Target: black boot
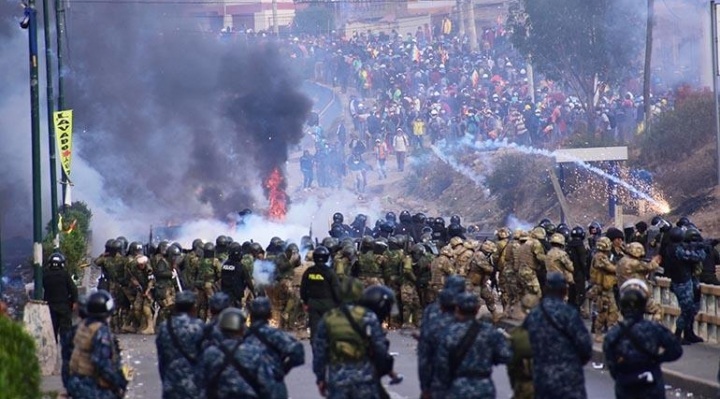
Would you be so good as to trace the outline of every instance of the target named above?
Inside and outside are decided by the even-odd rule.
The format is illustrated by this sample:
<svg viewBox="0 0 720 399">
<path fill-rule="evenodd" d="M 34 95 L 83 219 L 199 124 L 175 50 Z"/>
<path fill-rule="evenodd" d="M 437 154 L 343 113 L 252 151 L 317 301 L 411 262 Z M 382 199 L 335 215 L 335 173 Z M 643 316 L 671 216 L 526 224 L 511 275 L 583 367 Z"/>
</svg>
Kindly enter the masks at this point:
<svg viewBox="0 0 720 399">
<path fill-rule="evenodd" d="M 690 327 L 685 329 L 684 335 L 684 339 L 690 342 L 691 343 L 700 343 L 704 342 L 704 339 L 700 337 L 695 334 L 692 327 Z"/>
<path fill-rule="evenodd" d="M 680 341 L 681 345 L 690 345 L 693 343 L 687 340 L 688 339 L 683 338 L 683 331 L 678 329 L 676 329 L 675 334 L 676 338 Z"/>
</svg>

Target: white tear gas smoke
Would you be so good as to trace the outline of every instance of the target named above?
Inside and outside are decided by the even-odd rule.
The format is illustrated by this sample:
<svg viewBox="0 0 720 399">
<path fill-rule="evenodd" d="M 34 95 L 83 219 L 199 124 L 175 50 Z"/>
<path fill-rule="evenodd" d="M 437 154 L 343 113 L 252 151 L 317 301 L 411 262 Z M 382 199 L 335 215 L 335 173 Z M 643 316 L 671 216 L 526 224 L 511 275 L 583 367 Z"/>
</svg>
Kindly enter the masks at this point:
<svg viewBox="0 0 720 399">
<path fill-rule="evenodd" d="M 449 156 L 443 153 L 439 147 L 435 145 L 432 145 L 431 148 L 434 154 L 442 161 L 449 166 L 454 170 L 459 173 L 471 180 L 477 186 L 483 188 L 485 187 L 485 181 L 484 176 L 480 175 L 470 168 L 457 162 Z"/>
<path fill-rule="evenodd" d="M 517 218 L 513 213 L 507 216 L 505 222 L 505 226 L 506 226 L 513 231 L 516 229 L 521 229 L 525 231 L 530 231 L 534 226 L 534 224 L 528 222 Z"/>
<path fill-rule="evenodd" d="M 274 262 L 268 260 L 264 260 L 256 259 L 253 264 L 253 279 L 255 284 L 260 287 L 269 285 L 273 283 L 274 279 L 274 275 L 276 266 Z"/>
<path fill-rule="evenodd" d="M 580 159 L 574 158 L 563 154 L 563 157 L 570 159 L 575 164 L 587 170 L 613 182 L 623 187 L 634 194 L 650 203 L 657 212 L 666 213 L 670 211 L 669 205 L 663 200 L 658 200 L 654 198 L 625 181 L 611 174 Z M 501 148 L 515 150 L 528 155 L 537 155 L 552 158 L 556 158 L 559 154 L 556 152 L 517 144 L 504 140 L 489 140 L 473 143 L 465 141 L 461 143 L 470 146 L 480 151 L 486 151 Z"/>
</svg>

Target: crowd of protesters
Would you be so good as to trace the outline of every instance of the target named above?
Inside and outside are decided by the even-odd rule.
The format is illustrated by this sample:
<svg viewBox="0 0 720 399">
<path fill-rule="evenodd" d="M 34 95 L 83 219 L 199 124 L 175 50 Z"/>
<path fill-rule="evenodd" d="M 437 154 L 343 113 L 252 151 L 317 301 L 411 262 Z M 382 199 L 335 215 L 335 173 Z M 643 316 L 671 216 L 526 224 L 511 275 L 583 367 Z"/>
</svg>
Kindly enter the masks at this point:
<svg viewBox="0 0 720 399">
<path fill-rule="evenodd" d="M 596 107 L 596 131 L 588 133 L 586 111 L 580 99 L 572 95 L 559 84 L 536 74 L 531 84 L 526 62 L 510 43 L 508 33 L 501 24 L 481 30 L 480 50 L 471 52 L 468 40 L 452 34 L 433 34 L 419 27 L 416 34 L 380 33 L 363 33 L 344 38 L 335 35 L 290 37 L 288 44 L 290 57 L 309 71 L 316 81 L 331 85 L 347 95 L 346 109 L 353 124 L 342 124 L 334 131 L 328 132 L 317 126 L 311 129 L 316 141 L 316 157 L 319 186 L 338 186 L 351 167 L 364 172 L 374 167 L 379 179 L 387 176 L 388 159 L 393 159 L 393 166 L 402 172 L 406 154 L 443 140 L 448 143 L 465 138 L 473 140 L 502 139 L 539 148 L 556 148 L 577 134 L 593 134 L 603 142 L 625 143 L 631 140 L 644 118 L 644 106 L 639 79 L 630 79 L 621 87 L 600 86 Z M 674 106 L 674 96 L 668 93 L 653 96 L 652 113 L 660 113 Z M 362 157 L 373 159 L 369 166 Z M 354 181 L 354 189 L 363 191 Z"/>
</svg>

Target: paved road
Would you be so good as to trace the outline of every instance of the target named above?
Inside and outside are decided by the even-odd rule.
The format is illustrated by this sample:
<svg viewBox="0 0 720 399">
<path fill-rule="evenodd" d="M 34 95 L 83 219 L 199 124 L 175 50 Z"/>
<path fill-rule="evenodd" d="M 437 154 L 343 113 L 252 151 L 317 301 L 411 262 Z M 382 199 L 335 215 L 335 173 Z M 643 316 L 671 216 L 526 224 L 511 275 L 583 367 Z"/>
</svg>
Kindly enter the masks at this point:
<svg viewBox="0 0 720 399">
<path fill-rule="evenodd" d="M 154 336 L 122 335 L 120 339 L 125 361 L 135 369 L 135 377 L 131 383 L 127 398 L 153 399 L 161 397 L 161 386 L 157 369 Z M 391 351 L 399 353 L 396 359 L 396 370 L 405 376 L 405 381 L 399 385 L 387 387 L 393 398 L 418 398 L 420 393 L 417 377 L 417 362 L 415 354 L 415 341 L 407 335 L 391 332 L 389 336 L 391 343 Z M 315 379 L 311 367 L 311 352 L 307 339 L 304 343 L 306 354 L 306 364 L 292 371 L 286 379 L 292 399 L 302 399 L 319 398 L 315 384 Z M 585 368 L 586 384 L 589 399 L 604 399 L 612 397 L 613 382 L 606 371 L 593 369 L 590 364 Z M 493 379 L 496 385 L 499 399 L 510 398 L 512 394 L 504 367 L 497 367 L 493 373 Z M 60 377 L 53 376 L 43 379 L 44 391 L 60 390 Z M 694 397 L 690 393 L 675 391 L 671 387 L 667 397 Z"/>
</svg>

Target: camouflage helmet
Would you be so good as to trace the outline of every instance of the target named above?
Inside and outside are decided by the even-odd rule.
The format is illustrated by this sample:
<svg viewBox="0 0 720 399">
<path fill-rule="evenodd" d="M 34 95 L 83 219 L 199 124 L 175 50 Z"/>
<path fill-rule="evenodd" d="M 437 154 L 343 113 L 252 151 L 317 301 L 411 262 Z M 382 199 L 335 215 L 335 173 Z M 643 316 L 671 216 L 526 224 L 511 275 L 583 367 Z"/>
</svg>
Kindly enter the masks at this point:
<svg viewBox="0 0 720 399">
<path fill-rule="evenodd" d="M 450 242 L 449 243 L 451 247 L 455 247 L 463 244 L 464 240 L 460 237 L 454 236 L 456 237 L 451 238 Z"/>
<path fill-rule="evenodd" d="M 525 231 L 524 230 L 520 228 L 516 228 L 513 232 L 513 238 L 517 240 L 519 240 L 522 235 L 524 234 L 526 235 Z"/>
<path fill-rule="evenodd" d="M 509 238 L 510 234 L 510 230 L 509 229 L 505 227 L 502 227 L 496 231 L 496 237 L 500 240 Z"/>
<path fill-rule="evenodd" d="M 448 245 L 443 247 L 442 247 L 440 251 L 440 255 L 446 256 L 446 257 L 450 258 L 454 257 L 453 256 L 452 248 Z"/>
<path fill-rule="evenodd" d="M 537 227 L 532 230 L 530 234 L 532 238 L 539 240 L 544 240 L 546 237 L 546 230 L 541 227 Z"/>
<path fill-rule="evenodd" d="M 565 238 L 562 234 L 558 233 L 554 233 L 550 238 L 550 242 L 551 244 L 555 244 L 561 246 L 565 246 Z"/>
<path fill-rule="evenodd" d="M 413 246 L 410 251 L 413 259 L 415 260 L 419 260 L 421 258 L 425 255 L 427 250 L 426 249 L 424 245 L 420 243 L 418 243 Z"/>
<path fill-rule="evenodd" d="M 497 246 L 493 241 L 487 240 L 481 244 L 480 249 L 483 253 L 490 254 L 494 253 L 497 249 Z"/>
<path fill-rule="evenodd" d="M 636 242 L 631 242 L 626 248 L 625 252 L 629 255 L 637 259 L 642 258 L 645 254 L 645 250 L 644 246 L 640 243 Z"/>
<path fill-rule="evenodd" d="M 520 230 L 520 231 L 517 237 L 518 237 L 518 240 L 522 243 L 526 242 L 530 237 L 530 233 L 522 230 Z"/>
<path fill-rule="evenodd" d="M 610 251 L 612 244 L 611 240 L 607 237 L 602 236 L 604 237 L 601 237 L 597 240 L 596 247 L 598 251 L 605 252 Z"/>
<path fill-rule="evenodd" d="M 344 246 L 343 246 L 340 252 L 341 252 L 342 256 L 346 258 L 351 259 L 355 257 L 357 253 L 356 247 L 353 245 L 346 245 Z"/>
</svg>

